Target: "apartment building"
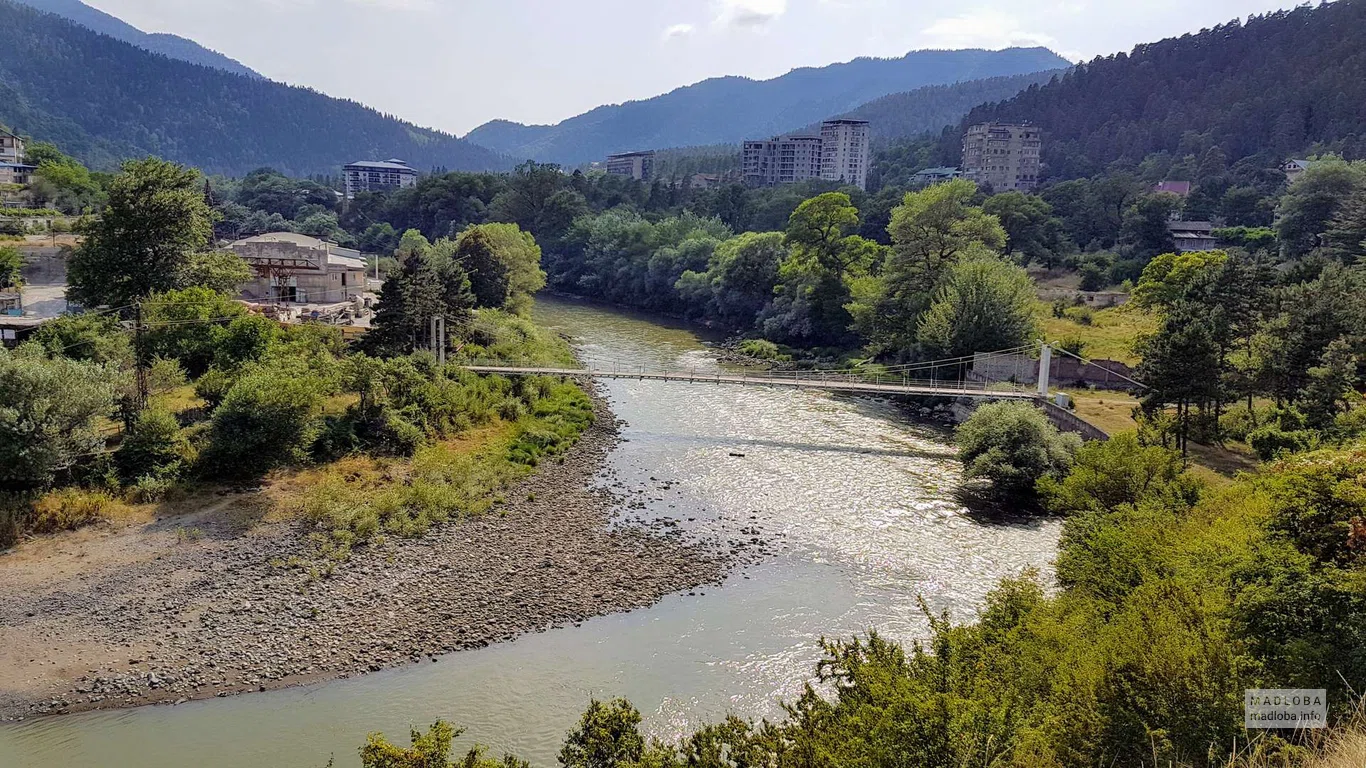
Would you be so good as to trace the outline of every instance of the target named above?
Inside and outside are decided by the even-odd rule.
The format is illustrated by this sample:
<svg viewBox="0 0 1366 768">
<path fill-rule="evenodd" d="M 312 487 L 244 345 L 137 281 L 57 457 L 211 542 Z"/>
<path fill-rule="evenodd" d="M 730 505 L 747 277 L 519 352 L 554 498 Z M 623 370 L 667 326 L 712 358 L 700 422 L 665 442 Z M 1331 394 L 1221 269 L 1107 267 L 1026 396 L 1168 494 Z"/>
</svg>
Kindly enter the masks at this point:
<svg viewBox="0 0 1366 768">
<path fill-rule="evenodd" d="M 743 154 L 744 182 L 751 186 L 772 186 L 798 182 L 820 177 L 822 157 L 822 141 L 820 137 L 810 136 L 779 136 L 767 140 L 745 141 Z"/>
<path fill-rule="evenodd" d="M 0 163 L 19 164 L 23 161 L 25 154 L 24 142 L 20 137 L 7 131 L 0 129 Z"/>
<path fill-rule="evenodd" d="M 821 130 L 821 168 L 820 177 L 825 180 L 854 186 L 866 191 L 869 160 L 869 122 L 860 120 L 839 119 L 823 122 Z"/>
<path fill-rule="evenodd" d="M 804 181 L 818 178 L 866 189 L 869 160 L 869 125 L 866 121 L 850 120 L 834 120 L 823 123 L 820 136 L 780 136 L 765 140 L 745 141 L 743 153 L 744 182 L 751 186 L 773 186 Z"/>
<path fill-rule="evenodd" d="M 655 151 L 640 151 L 608 155 L 605 165 L 607 173 L 614 175 L 628 176 L 638 181 L 650 181 L 654 176 Z"/>
<path fill-rule="evenodd" d="M 401 160 L 391 159 L 383 162 L 361 161 L 344 166 L 344 173 L 346 180 L 346 199 L 352 200 L 358 192 L 379 192 L 416 186 L 418 172 Z"/>
<path fill-rule="evenodd" d="M 972 174 L 981 182 L 990 185 L 995 192 L 1014 191 L 1031 191 L 1038 186 L 1041 164 L 1041 136 L 1039 128 L 1029 125 L 989 123 L 970 126 L 964 138 L 962 167 L 965 173 Z"/>
</svg>

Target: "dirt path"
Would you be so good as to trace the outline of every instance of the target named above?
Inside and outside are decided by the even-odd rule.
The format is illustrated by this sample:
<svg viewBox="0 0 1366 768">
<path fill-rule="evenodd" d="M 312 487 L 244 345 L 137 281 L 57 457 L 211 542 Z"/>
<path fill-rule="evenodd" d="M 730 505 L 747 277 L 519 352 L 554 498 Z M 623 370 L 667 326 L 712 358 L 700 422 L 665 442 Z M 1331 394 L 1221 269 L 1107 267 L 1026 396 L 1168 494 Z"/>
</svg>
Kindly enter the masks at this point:
<svg viewBox="0 0 1366 768">
<path fill-rule="evenodd" d="M 618 436 L 614 418 L 599 398 L 598 422 L 560 464 L 548 465 L 507 494 L 509 502 L 493 513 L 443 527 L 418 540 L 392 540 L 379 547 L 358 550 L 331 578 L 318 580 L 280 562 L 308 549 L 293 524 L 258 524 L 245 533 L 220 521 L 255 501 L 248 495 L 227 496 L 192 515 L 115 528 L 105 527 L 29 542 L 0 557 L 0 719 L 222 696 L 362 673 L 490 643 L 600 615 L 651 605 L 667 594 L 722 579 L 727 563 L 678 538 L 643 529 L 608 527 L 615 499 L 589 487 Z"/>
</svg>

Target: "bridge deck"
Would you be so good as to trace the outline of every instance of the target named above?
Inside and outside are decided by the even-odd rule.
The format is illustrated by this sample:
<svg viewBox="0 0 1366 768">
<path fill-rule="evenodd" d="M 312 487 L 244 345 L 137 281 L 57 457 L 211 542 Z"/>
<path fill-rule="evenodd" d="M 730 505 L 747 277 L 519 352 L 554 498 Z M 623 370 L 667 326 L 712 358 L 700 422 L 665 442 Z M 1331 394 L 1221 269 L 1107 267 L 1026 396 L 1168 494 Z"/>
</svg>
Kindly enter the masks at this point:
<svg viewBox="0 0 1366 768">
<path fill-rule="evenodd" d="M 766 372 L 754 375 L 684 371 L 608 370 L 471 365 L 463 367 L 473 372 L 515 376 L 532 375 L 691 382 L 695 383 L 790 387 L 801 389 L 892 395 L 908 395 L 997 399 L 1030 400 L 1037 398 L 1037 392 L 1022 390 L 994 390 L 975 382 L 951 382 L 899 379 L 888 377 L 870 379 L 847 374 L 823 374 L 814 371 L 796 372 Z"/>
</svg>

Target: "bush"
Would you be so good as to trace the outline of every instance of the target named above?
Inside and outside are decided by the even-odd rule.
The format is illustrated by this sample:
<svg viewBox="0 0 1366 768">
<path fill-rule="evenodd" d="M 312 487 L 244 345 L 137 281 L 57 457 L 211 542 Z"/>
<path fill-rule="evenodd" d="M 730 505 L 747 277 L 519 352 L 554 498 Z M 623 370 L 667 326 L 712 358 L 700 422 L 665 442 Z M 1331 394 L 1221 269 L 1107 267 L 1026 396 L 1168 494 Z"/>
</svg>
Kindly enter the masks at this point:
<svg viewBox="0 0 1366 768">
<path fill-rule="evenodd" d="M 129 494 L 133 502 L 142 504 L 159 502 L 165 499 L 175 487 L 175 481 L 169 477 L 144 476 L 137 479 L 130 489 Z"/>
<path fill-rule="evenodd" d="M 60 358 L 48 359 L 39 346 L 28 344 L 13 352 L 0 347 L 0 491 L 42 490 L 49 487 L 61 476 L 70 476 L 73 469 L 101 451 L 105 440 L 98 430 L 98 421 L 112 413 L 116 395 L 126 383 L 126 378 L 109 367 Z"/>
<path fill-rule="evenodd" d="M 30 528 L 34 533 L 43 534 L 74 530 L 108 520 L 127 508 L 106 492 L 77 489 L 63 489 L 43 496 L 34 504 Z"/>
<path fill-rule="evenodd" d="M 1252 448 L 1263 461 L 1269 461 L 1287 454 L 1296 453 L 1317 449 L 1321 442 L 1321 436 L 1313 430 L 1285 430 L 1275 424 L 1268 424 L 1252 432 L 1247 439 Z"/>
<path fill-rule="evenodd" d="M 980 406 L 968 420 L 958 427 L 956 435 L 966 479 L 989 480 L 998 493 L 1032 496 L 1039 481 L 1045 478 L 1059 478 L 1066 474 L 1081 443 L 1079 436 L 1060 433 L 1048 420 L 1042 411 L 1030 404 L 1004 401 Z"/>
<path fill-rule="evenodd" d="M 256 479 L 275 467 L 305 462 L 321 428 L 320 414 L 326 387 L 321 381 L 306 374 L 272 369 L 260 369 L 246 375 L 235 384 L 213 415 L 209 447 L 203 456 L 202 467 L 207 474 L 226 479 Z"/>
<path fill-rule="evenodd" d="M 1083 306 L 1075 306 L 1067 309 L 1064 314 L 1066 318 L 1082 326 L 1091 326 L 1094 322 L 1095 314 L 1094 310 L 1089 307 Z"/>
<path fill-rule="evenodd" d="M 150 409 L 142 412 L 127 433 L 114 458 L 120 477 L 127 483 L 148 478 L 172 481 L 178 477 L 183 465 L 194 458 L 188 441 L 183 435 L 179 424 L 174 414 L 158 409 Z"/>
<path fill-rule="evenodd" d="M 740 342 L 737 348 L 741 354 L 755 359 L 776 362 L 789 362 L 793 359 L 791 355 L 783 354 L 779 346 L 773 342 L 763 339 L 747 339 Z"/>
<path fill-rule="evenodd" d="M 1084 291 L 1093 292 L 1103 290 L 1107 284 L 1107 270 L 1097 263 L 1089 262 L 1080 267 L 1079 274 L 1081 278 L 1080 289 Z"/>
<path fill-rule="evenodd" d="M 196 381 L 194 388 L 196 395 L 207 402 L 211 410 L 216 408 L 223 402 L 234 383 L 234 377 L 218 368 L 211 368 Z"/>
</svg>

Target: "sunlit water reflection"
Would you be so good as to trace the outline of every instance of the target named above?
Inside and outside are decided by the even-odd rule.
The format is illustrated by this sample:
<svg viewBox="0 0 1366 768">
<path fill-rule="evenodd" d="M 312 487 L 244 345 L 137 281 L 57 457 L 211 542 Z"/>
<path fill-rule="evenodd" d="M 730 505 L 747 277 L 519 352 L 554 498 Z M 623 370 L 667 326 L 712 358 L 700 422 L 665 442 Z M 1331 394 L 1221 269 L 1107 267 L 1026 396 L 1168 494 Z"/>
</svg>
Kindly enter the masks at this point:
<svg viewBox="0 0 1366 768">
<path fill-rule="evenodd" d="M 731 711 L 748 717 L 779 716 L 778 700 L 796 695 L 812 670 L 820 637 L 847 636 L 874 628 L 904 642 L 923 636 L 927 627 L 915 600 L 921 594 L 932 608 L 970 618 L 993 583 L 1032 565 L 1047 570 L 1060 532 L 1055 522 L 987 521 L 970 516 L 953 498 L 959 470 L 943 430 L 912 423 L 890 402 L 799 391 L 620 379 L 603 385 L 625 428 L 602 481 L 645 506 L 624 510 L 623 522 L 669 517 L 694 534 L 721 541 L 750 538 L 739 530 L 758 525 L 780 551 L 734 574 L 725 585 L 667 598 L 654 608 L 599 619 L 425 664 L 310 687 L 167 707 L 56 717 L 0 728 L 0 767 L 321 766 L 333 754 L 339 766 L 357 765 L 355 749 L 375 729 L 401 738 L 408 728 L 442 718 L 468 728 L 466 738 L 552 766 L 560 741 L 590 696 L 629 696 L 646 714 L 649 731 L 666 739 Z M 538 319 L 573 337 L 583 357 L 593 365 L 715 369 L 716 358 L 691 331 L 596 307 L 542 299 Z"/>
</svg>

